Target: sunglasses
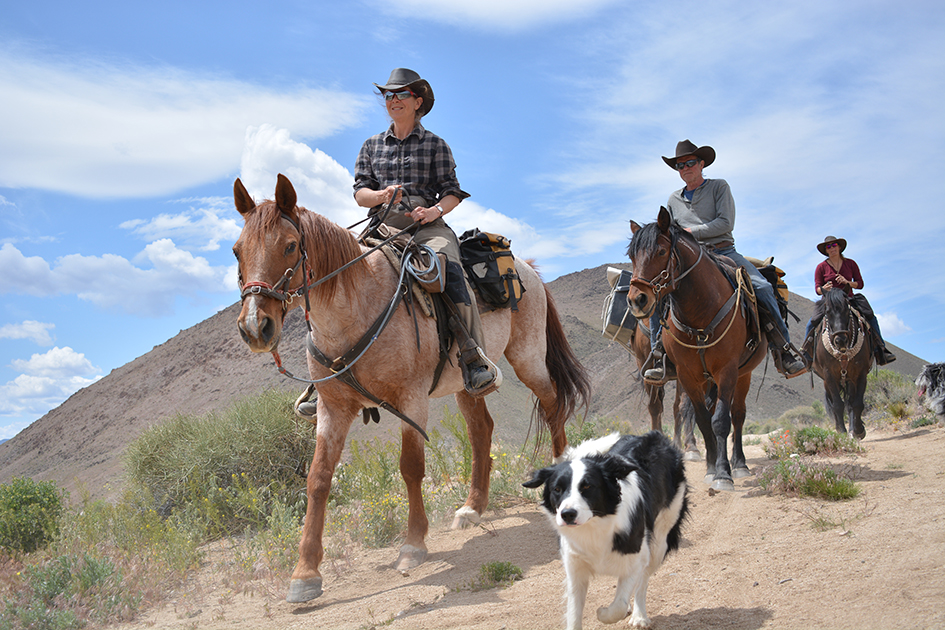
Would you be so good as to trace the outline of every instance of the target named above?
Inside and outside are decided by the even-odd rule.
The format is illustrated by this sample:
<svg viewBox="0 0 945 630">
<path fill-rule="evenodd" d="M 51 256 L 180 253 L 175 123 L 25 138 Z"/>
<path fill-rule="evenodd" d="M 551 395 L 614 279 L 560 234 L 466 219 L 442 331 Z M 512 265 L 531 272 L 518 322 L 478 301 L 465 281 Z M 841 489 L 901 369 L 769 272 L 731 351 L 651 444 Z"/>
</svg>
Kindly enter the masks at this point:
<svg viewBox="0 0 945 630">
<path fill-rule="evenodd" d="M 830 243 L 825 246 L 825 249 L 829 249 L 835 247 L 839 247 L 839 244 L 835 242 L 831 243 Z"/>
<path fill-rule="evenodd" d="M 684 162 L 680 162 L 676 163 L 675 168 L 680 171 L 687 167 L 692 167 L 700 161 L 697 159 L 691 159 Z"/>
<path fill-rule="evenodd" d="M 417 96 L 409 89 L 397 92 L 388 91 L 384 93 L 385 101 L 391 101 L 395 96 L 399 100 L 404 100 L 408 98 Z"/>
</svg>

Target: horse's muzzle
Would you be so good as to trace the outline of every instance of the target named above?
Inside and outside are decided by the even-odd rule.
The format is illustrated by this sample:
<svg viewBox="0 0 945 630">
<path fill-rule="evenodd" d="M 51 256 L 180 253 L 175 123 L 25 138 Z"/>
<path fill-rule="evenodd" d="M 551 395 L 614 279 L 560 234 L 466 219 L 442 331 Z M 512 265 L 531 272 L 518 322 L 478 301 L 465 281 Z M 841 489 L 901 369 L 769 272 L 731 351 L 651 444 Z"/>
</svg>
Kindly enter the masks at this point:
<svg viewBox="0 0 945 630">
<path fill-rule="evenodd" d="M 281 331 L 277 321 L 263 311 L 256 308 L 255 299 L 246 299 L 237 322 L 240 336 L 253 352 L 261 353 L 276 351 L 281 335 Z"/>
</svg>

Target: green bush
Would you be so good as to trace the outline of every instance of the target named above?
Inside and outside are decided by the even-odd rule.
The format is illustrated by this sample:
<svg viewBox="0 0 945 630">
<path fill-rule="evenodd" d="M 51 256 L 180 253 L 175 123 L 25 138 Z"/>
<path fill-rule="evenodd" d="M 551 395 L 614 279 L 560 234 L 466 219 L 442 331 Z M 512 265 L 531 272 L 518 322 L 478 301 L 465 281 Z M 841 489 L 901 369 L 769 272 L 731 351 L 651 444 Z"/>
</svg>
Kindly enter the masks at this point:
<svg viewBox="0 0 945 630">
<path fill-rule="evenodd" d="M 0 548 L 15 552 L 30 553 L 47 545 L 58 532 L 63 508 L 63 494 L 51 481 L 37 482 L 29 478 L 14 478 L 10 483 L 0 485 Z"/>
<path fill-rule="evenodd" d="M 812 426 L 793 431 L 786 430 L 771 438 L 770 442 L 764 446 L 765 453 L 769 458 L 781 460 L 799 455 L 836 455 L 844 453 L 856 454 L 865 451 L 861 444 L 852 436 L 816 426 Z"/>
<path fill-rule="evenodd" d="M 915 391 L 915 387 L 913 382 L 897 372 L 884 369 L 870 371 L 867 380 L 867 386 L 864 398 L 865 407 L 869 410 L 880 409 L 889 409 L 891 405 L 900 409 L 909 403 Z"/>
<path fill-rule="evenodd" d="M 806 496 L 836 501 L 850 499 L 858 496 L 860 490 L 853 481 L 836 473 L 833 469 L 822 463 L 812 462 L 799 457 L 794 457 L 780 460 L 770 467 L 765 468 L 759 476 L 759 485 L 766 490 L 791 496 Z"/>
</svg>

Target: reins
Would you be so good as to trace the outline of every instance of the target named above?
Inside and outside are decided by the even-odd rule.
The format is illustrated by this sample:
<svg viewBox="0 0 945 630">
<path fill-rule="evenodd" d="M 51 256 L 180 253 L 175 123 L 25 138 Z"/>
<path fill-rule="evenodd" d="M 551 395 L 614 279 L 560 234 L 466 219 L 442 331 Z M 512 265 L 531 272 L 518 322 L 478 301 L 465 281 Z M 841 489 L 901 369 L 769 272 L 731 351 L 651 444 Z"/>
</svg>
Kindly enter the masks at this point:
<svg viewBox="0 0 945 630">
<path fill-rule="evenodd" d="M 857 325 L 852 330 L 855 340 L 853 346 L 843 350 L 838 349 L 833 343 L 829 323 L 829 317 L 825 314 L 822 326 L 821 341 L 824 347 L 840 364 L 841 387 L 846 385 L 849 361 L 861 351 L 866 335 L 863 330 L 865 322 L 861 314 L 846 301 L 849 323 L 851 312 L 857 321 Z"/>
<path fill-rule="evenodd" d="M 337 378 L 377 405 L 393 414 L 414 428 L 429 442 L 429 437 L 419 425 L 392 405 L 370 393 L 351 372 L 352 368 L 374 344 L 401 302 L 407 289 L 405 282 L 407 272 L 417 274 L 411 265 L 409 255 L 405 256 L 395 292 L 386 308 L 376 319 L 357 343 L 337 359 L 331 360 L 315 346 L 310 316 L 309 292 L 313 289 L 344 271 L 403 234 L 416 230 L 419 224 L 415 223 L 399 231 L 317 281 L 309 283 L 312 274 L 308 261 L 304 230 L 299 224 L 284 212 L 280 215 L 299 232 L 301 253 L 298 261 L 293 268 L 287 270 L 275 285 L 257 281 L 243 284 L 240 272 L 241 300 L 250 295 L 262 295 L 281 301 L 284 313 L 295 298 L 304 295 L 305 301 L 304 313 L 308 333 L 306 341 L 307 351 L 321 364 L 333 372 L 329 376 L 314 380 L 297 377 L 284 367 L 279 353 L 275 350 L 271 351 L 277 370 L 287 378 L 313 385 Z M 301 285 L 293 291 L 281 289 L 283 285 L 288 283 L 301 266 L 303 271 Z M 377 422 L 379 418 L 376 408 L 364 408 L 365 422 L 370 418 Z M 392 206 L 396 194 L 388 204 L 384 217 Z M 434 265 L 437 258 L 433 255 Z"/>
</svg>

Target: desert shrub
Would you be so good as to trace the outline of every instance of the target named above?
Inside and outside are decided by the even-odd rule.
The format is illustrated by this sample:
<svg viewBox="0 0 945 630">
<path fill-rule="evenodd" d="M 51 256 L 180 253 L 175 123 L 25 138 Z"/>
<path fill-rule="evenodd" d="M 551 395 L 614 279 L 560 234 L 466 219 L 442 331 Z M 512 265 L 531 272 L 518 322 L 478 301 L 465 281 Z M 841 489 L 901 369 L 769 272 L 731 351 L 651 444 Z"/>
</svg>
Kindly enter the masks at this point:
<svg viewBox="0 0 945 630">
<path fill-rule="evenodd" d="M 477 581 L 473 584 L 473 590 L 483 590 L 493 588 L 499 586 L 511 586 L 516 579 L 520 579 L 523 575 L 523 570 L 509 562 L 501 561 L 497 561 L 484 564 L 480 566 L 479 577 Z"/>
<path fill-rule="evenodd" d="M 914 383 L 897 372 L 884 369 L 870 371 L 867 380 L 867 386 L 864 398 L 865 407 L 869 410 L 889 410 L 891 406 L 896 406 L 900 409 L 906 409 L 915 391 Z"/>
<path fill-rule="evenodd" d="M 274 504 L 280 504 L 296 508 L 299 519 L 304 512 L 305 480 L 301 474 L 313 452 L 315 439 L 309 426 L 295 423 L 291 395 L 283 392 L 270 391 L 241 401 L 222 414 L 211 413 L 204 417 L 178 415 L 146 432 L 130 445 L 125 454 L 125 465 L 131 486 L 141 495 L 150 497 L 151 506 L 163 516 L 174 514 L 196 526 L 202 522 L 210 536 L 221 536 L 264 527 Z"/>
<path fill-rule="evenodd" d="M 0 548 L 12 552 L 30 553 L 46 546 L 57 533 L 63 509 L 63 493 L 50 481 L 37 482 L 29 478 L 13 478 L 9 484 L 0 484 Z"/>
<path fill-rule="evenodd" d="M 839 475 L 825 464 L 795 456 L 779 460 L 772 466 L 764 468 L 759 476 L 759 484 L 763 488 L 774 493 L 796 496 L 806 496 L 836 501 L 850 499 L 858 496 L 860 490 L 852 480 Z"/>
<path fill-rule="evenodd" d="M 857 454 L 863 452 L 863 448 L 855 438 L 847 434 L 840 434 L 835 431 L 816 426 L 811 426 L 796 430 L 785 430 L 772 437 L 764 447 L 766 455 L 773 459 L 783 460 L 800 454 L 829 456 L 845 453 Z"/>
</svg>

